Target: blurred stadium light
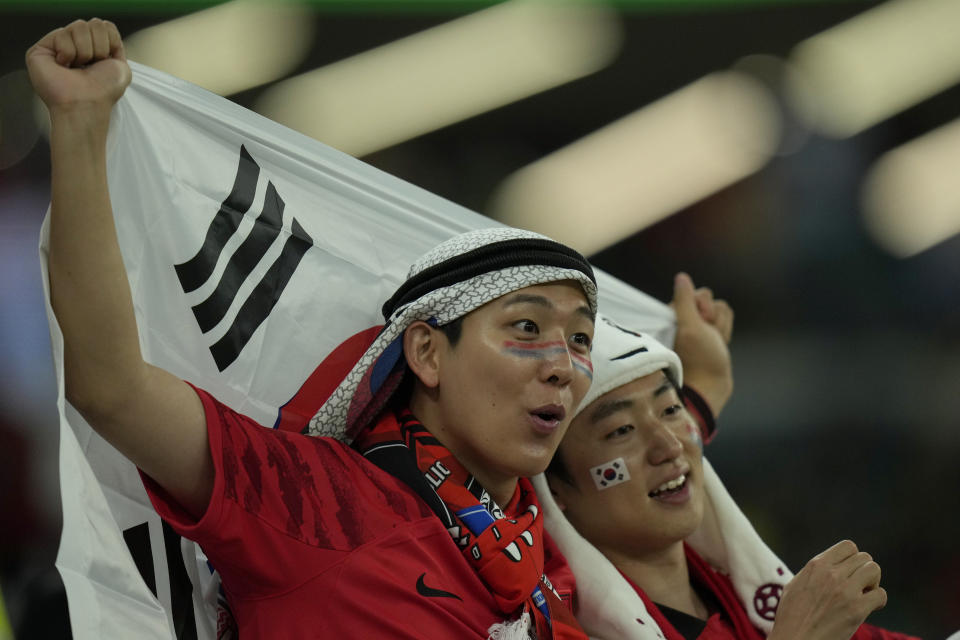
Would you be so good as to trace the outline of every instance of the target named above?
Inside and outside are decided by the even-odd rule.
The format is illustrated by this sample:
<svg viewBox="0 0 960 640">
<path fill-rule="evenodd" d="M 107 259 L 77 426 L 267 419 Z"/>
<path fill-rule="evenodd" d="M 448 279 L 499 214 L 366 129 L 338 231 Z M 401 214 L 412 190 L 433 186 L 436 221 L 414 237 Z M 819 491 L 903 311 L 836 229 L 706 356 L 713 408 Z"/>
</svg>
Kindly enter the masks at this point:
<svg viewBox="0 0 960 640">
<path fill-rule="evenodd" d="M 789 56 L 799 74 L 790 92 L 795 108 L 808 125 L 823 134 L 839 138 L 852 136 L 960 81 L 960 4 L 957 0 L 893 0 L 863 13 L 800 43 Z"/>
<path fill-rule="evenodd" d="M 153 26 L 125 37 L 126 55 L 131 59 L 171 74 L 222 95 L 228 95 L 281 78 L 295 68 L 312 46 L 313 23 L 311 10 L 300 3 L 263 0 L 234 0 Z"/>
<path fill-rule="evenodd" d="M 715 72 L 629 115 L 516 172 L 505 181 L 495 197 L 490 213 L 507 224 L 540 231 L 589 255 L 607 247 L 762 168 L 774 153 L 779 141 L 781 120 L 775 99 L 766 87 L 744 74 L 733 71 Z"/>
<path fill-rule="evenodd" d="M 622 34 L 617 14 L 598 2 L 551 2 L 544 0 L 511 0 L 287 80 L 266 91 L 253 108 L 261 114 L 355 156 L 361 156 L 587 75 L 607 65 L 619 50 Z"/>
<path fill-rule="evenodd" d="M 960 232 L 960 181 L 957 177 L 957 161 L 960 156 L 960 118 L 890 151 L 877 160 L 866 179 L 863 189 L 863 212 L 865 225 L 872 236 L 884 249 L 899 257 L 912 256 Z"/>
</svg>

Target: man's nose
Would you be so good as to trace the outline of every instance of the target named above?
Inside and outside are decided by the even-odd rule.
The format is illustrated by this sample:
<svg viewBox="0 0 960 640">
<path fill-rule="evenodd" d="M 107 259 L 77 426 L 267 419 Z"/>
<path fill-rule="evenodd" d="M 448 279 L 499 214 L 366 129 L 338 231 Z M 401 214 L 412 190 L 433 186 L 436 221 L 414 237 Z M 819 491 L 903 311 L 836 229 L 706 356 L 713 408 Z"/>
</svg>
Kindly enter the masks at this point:
<svg viewBox="0 0 960 640">
<path fill-rule="evenodd" d="M 543 370 L 543 375 L 546 380 L 555 384 L 566 385 L 570 383 L 573 377 L 575 367 L 574 366 L 573 356 L 565 340 L 556 340 L 550 342 L 548 347 L 545 350 L 545 354 Z"/>
<path fill-rule="evenodd" d="M 672 461 L 680 456 L 683 451 L 683 444 L 681 440 L 673 430 L 668 426 L 657 420 L 651 434 L 651 445 L 648 451 L 648 459 L 651 464 L 657 465 Z"/>
</svg>

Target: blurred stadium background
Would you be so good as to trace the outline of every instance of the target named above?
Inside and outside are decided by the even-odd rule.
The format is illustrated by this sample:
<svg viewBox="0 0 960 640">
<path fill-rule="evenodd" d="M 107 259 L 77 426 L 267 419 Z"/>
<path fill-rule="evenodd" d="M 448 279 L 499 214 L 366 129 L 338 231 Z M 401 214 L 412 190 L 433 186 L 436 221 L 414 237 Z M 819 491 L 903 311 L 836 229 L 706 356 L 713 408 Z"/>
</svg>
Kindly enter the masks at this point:
<svg viewBox="0 0 960 640">
<path fill-rule="evenodd" d="M 577 246 L 610 273 L 664 300 L 670 297 L 673 272 L 685 269 L 737 311 L 733 352 L 737 389 L 708 455 L 764 538 L 795 569 L 838 539 L 851 538 L 880 562 L 891 603 L 870 621 L 927 638 L 943 638 L 960 628 L 960 463 L 960 183 L 960 3 L 956 0 L 703 0 L 588 2 L 323 1 L 302 2 L 0 1 L 0 514 L 0 584 L 16 638 L 65 638 L 62 587 L 53 566 L 60 529 L 55 394 L 37 254 L 38 231 L 49 197 L 49 162 L 44 130 L 23 66 L 23 53 L 42 34 L 77 17 L 110 17 L 128 39 L 129 57 L 199 84 L 444 197 L 512 224 L 533 228 Z"/>
</svg>

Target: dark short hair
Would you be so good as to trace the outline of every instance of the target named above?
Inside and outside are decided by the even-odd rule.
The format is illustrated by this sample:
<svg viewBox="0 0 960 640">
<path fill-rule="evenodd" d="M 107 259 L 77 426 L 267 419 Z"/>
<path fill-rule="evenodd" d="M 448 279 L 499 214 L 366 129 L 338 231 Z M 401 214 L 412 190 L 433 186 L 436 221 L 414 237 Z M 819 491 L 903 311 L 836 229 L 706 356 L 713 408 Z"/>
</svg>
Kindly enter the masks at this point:
<svg viewBox="0 0 960 640">
<path fill-rule="evenodd" d="M 390 406 L 395 407 L 406 407 L 408 404 L 413 391 L 415 377 L 408 367 L 404 363 L 403 368 L 403 374 L 400 383 L 390 399 Z M 456 346 L 462 334 L 462 326 L 463 316 L 437 328 L 445 335 L 451 346 Z"/>
<path fill-rule="evenodd" d="M 462 334 L 463 315 L 445 324 L 438 327 L 439 330 L 445 335 L 451 346 L 456 346 Z"/>
</svg>

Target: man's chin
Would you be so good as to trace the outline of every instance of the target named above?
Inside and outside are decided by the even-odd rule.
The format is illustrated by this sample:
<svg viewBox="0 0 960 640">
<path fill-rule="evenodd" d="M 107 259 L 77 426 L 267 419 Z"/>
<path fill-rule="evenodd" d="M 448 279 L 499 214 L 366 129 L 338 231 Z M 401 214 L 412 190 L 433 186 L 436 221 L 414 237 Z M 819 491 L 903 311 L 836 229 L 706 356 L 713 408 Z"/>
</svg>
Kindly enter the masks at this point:
<svg viewBox="0 0 960 640">
<path fill-rule="evenodd" d="M 549 459 L 544 460 L 538 459 L 523 461 L 509 466 L 509 468 L 503 470 L 512 477 L 523 478 L 531 478 L 545 471 L 549 464 Z"/>
</svg>

